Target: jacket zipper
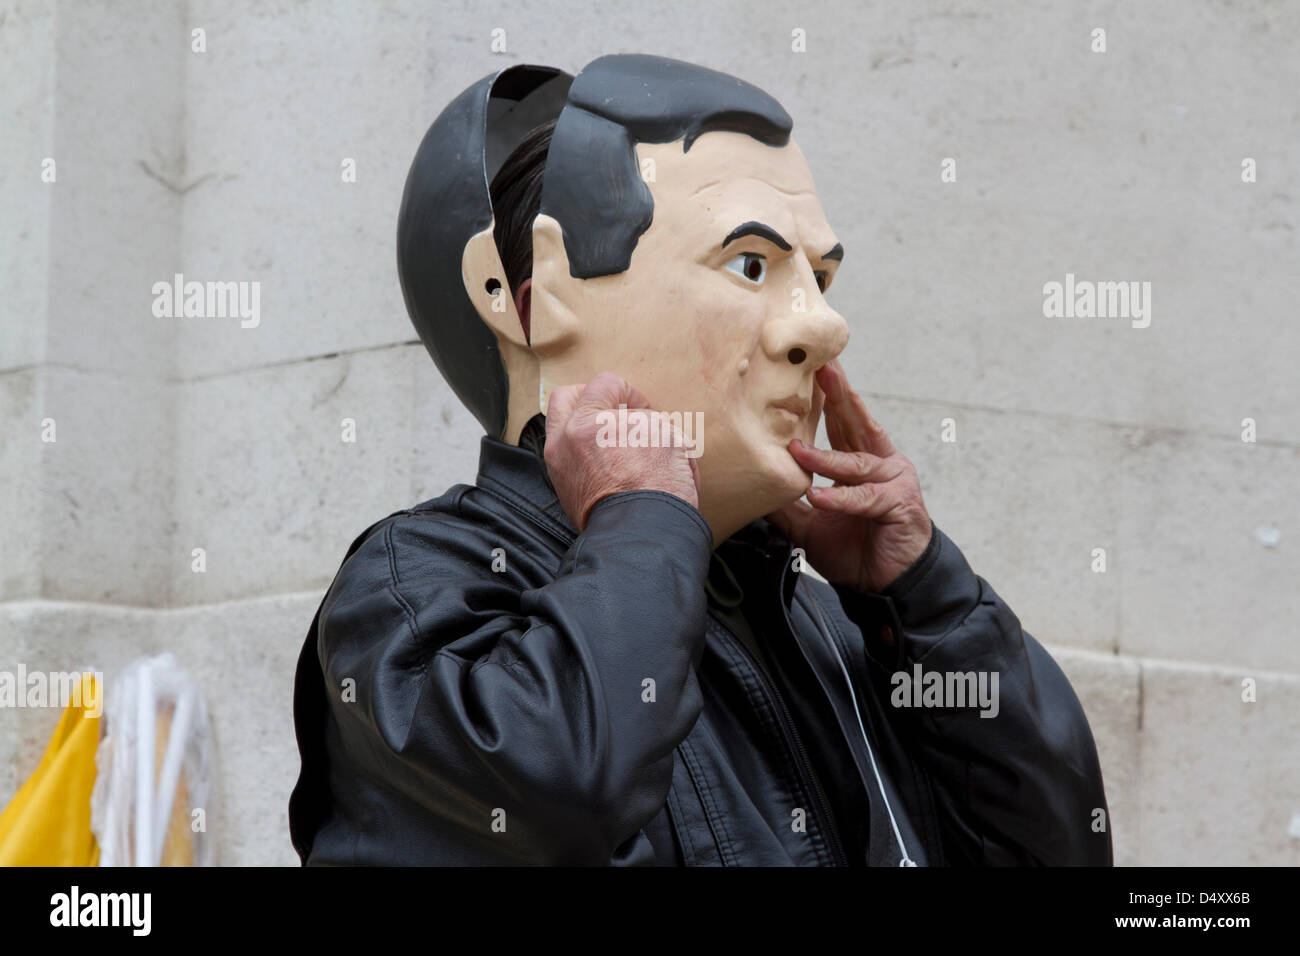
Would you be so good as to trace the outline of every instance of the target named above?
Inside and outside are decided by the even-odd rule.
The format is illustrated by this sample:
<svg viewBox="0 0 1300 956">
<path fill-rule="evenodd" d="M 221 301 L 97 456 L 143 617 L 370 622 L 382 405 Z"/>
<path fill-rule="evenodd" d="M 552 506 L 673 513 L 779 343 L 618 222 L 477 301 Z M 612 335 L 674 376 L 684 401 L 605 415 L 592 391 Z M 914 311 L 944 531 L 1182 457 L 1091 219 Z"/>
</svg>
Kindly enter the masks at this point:
<svg viewBox="0 0 1300 956">
<path fill-rule="evenodd" d="M 724 632 L 732 645 L 738 648 L 750 663 L 760 682 L 768 693 L 769 698 L 775 701 L 779 710 L 778 723 L 795 760 L 796 768 L 802 783 L 817 805 L 816 810 L 821 821 L 837 865 L 849 866 L 848 858 L 836 829 L 829 805 L 819 781 L 812 769 L 808 756 L 790 712 L 778 688 L 755 658 L 752 651 L 722 622 L 713 617 L 713 622 Z"/>
</svg>

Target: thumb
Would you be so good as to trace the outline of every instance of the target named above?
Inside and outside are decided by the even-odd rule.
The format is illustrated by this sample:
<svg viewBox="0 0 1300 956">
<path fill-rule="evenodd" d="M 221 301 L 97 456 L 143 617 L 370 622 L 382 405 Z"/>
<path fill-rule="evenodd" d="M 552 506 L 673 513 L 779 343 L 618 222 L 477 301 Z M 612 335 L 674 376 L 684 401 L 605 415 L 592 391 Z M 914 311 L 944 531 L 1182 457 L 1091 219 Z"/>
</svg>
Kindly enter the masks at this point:
<svg viewBox="0 0 1300 956">
<path fill-rule="evenodd" d="M 611 409 L 623 405 L 633 408 L 648 408 L 648 403 L 643 394 L 622 377 L 610 371 L 600 373 L 585 386 L 579 399 L 579 404 L 583 409 L 592 410 Z"/>
<path fill-rule="evenodd" d="M 557 431 L 562 429 L 569 418 L 572 414 L 581 390 L 581 386 L 573 385 L 555 387 L 550 396 L 545 416 L 546 430 L 548 440 Z"/>
</svg>

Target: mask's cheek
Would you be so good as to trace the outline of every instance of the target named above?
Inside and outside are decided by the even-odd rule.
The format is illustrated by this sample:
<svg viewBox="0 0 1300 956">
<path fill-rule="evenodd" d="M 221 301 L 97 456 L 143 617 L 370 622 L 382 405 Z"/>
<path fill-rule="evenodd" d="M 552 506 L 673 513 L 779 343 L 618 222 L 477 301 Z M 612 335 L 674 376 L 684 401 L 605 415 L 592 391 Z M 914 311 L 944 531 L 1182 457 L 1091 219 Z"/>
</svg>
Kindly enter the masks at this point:
<svg viewBox="0 0 1300 956">
<path fill-rule="evenodd" d="M 720 307 L 716 303 L 699 311 L 695 331 L 701 373 L 711 393 L 725 395 L 729 404 L 740 400 L 756 377 L 760 376 L 758 344 L 761 327 L 761 314 L 742 306 Z"/>
</svg>

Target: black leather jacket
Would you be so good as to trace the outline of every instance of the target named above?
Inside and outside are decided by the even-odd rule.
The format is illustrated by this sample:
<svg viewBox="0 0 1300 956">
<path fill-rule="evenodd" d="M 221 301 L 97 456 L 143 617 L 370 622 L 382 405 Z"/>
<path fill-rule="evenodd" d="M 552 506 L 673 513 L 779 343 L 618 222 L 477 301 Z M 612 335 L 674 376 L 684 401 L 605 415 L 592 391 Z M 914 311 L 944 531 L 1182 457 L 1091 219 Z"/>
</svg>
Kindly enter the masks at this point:
<svg viewBox="0 0 1300 956">
<path fill-rule="evenodd" d="M 1079 702 L 1059 667 L 937 527 L 926 554 L 881 596 L 832 587 L 796 570 L 789 541 L 760 519 L 718 550 L 744 587 L 743 613 L 771 659 L 768 670 L 708 608 L 703 585 L 711 557 L 711 531 L 697 510 L 666 492 L 633 491 L 606 498 L 593 509 L 585 533 L 575 533 L 550 486 L 538 451 L 484 437 L 476 486 L 464 486 L 376 523 L 358 538 L 316 614 L 297 668 L 294 711 L 302 768 L 289 805 L 292 842 L 305 864 L 591 864 L 782 865 L 1111 864 L 1108 814 L 1095 745 Z M 970 708 L 891 707 L 892 673 L 924 671 L 998 672 L 1000 696 L 995 718 Z"/>
</svg>

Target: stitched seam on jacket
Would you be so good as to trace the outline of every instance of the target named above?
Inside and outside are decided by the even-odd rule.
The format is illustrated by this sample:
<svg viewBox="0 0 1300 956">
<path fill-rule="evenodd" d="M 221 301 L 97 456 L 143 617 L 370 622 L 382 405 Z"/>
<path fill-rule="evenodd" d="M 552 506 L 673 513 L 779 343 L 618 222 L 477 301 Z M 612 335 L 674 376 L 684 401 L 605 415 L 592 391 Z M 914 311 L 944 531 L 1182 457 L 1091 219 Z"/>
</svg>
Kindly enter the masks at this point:
<svg viewBox="0 0 1300 956">
<path fill-rule="evenodd" d="M 726 815 L 718 814 L 718 826 L 722 834 L 719 853 L 728 857 L 730 862 L 726 865 L 738 866 L 742 864 L 736 840 L 731 834 L 726 824 Z M 689 735 L 685 741 L 692 757 L 694 758 L 702 776 L 707 778 L 706 766 L 700 755 L 702 749 L 690 741 Z M 705 722 L 696 724 L 702 735 L 706 735 L 713 744 L 714 753 L 722 749 L 709 724 Z M 709 786 L 711 796 L 717 792 L 717 787 Z"/>
<path fill-rule="evenodd" d="M 908 757 L 907 762 L 909 773 L 918 792 L 918 797 L 923 803 L 930 784 L 928 777 L 923 778 L 921 769 L 916 761 Z M 938 835 L 930 833 L 930 826 L 923 806 L 920 812 L 923 819 L 917 821 L 904 802 L 901 807 L 906 814 L 905 820 L 910 824 L 913 834 L 920 827 L 924 827 L 927 835 L 936 840 Z M 862 709 L 863 723 L 876 738 L 875 749 L 880 752 L 882 764 L 884 757 L 881 736 L 875 725 L 869 708 L 864 705 Z M 842 647 L 847 643 L 847 638 L 833 616 L 822 615 L 833 632 L 836 643 Z M 882 772 L 882 779 L 895 785 L 895 794 L 901 802 L 903 795 L 894 779 Z M 863 688 L 862 695 L 865 696 L 870 687 L 869 676 L 868 685 Z M 930 846 L 924 845 L 928 855 Z M 806 595 L 811 600 L 816 600 L 810 595 Z M 870 800 L 870 789 L 867 794 Z"/>
<path fill-rule="evenodd" d="M 418 641 L 418 632 L 415 613 L 400 591 L 400 580 L 396 566 L 396 560 L 391 538 L 392 528 L 392 522 L 385 527 L 384 541 L 390 568 L 390 580 L 389 589 L 405 613 L 411 632 L 412 638 Z"/>
<path fill-rule="evenodd" d="M 388 589 L 405 613 L 414 646 L 419 644 L 419 635 L 415 615 L 412 608 L 400 592 L 395 556 L 391 540 L 392 522 L 386 527 L 384 540 L 389 559 L 391 579 Z M 430 668 L 427 661 L 425 666 L 421 667 L 415 690 L 415 700 L 419 700 L 423 693 L 424 686 L 428 678 Z M 412 720 L 407 723 L 406 732 L 408 738 L 415 726 L 415 722 Z M 408 740 L 404 737 L 401 744 L 401 750 L 405 750 Z"/>
<path fill-rule="evenodd" d="M 918 811 L 919 819 L 908 815 L 914 832 L 920 831 L 920 838 L 927 853 L 938 858 L 929 861 L 932 866 L 943 862 L 943 842 L 936 826 L 937 813 L 931 777 L 909 753 L 906 757 L 906 765 L 920 804 Z M 912 727 L 906 723 L 901 727 L 892 728 L 900 742 L 911 746 L 915 735 Z M 823 615 L 828 625 L 843 642 L 848 640 L 834 615 Z M 869 710 L 863 710 L 864 723 L 872 731 L 877 731 Z M 875 692 L 868 673 L 868 684 L 863 690 L 864 697 L 869 690 L 875 698 Z M 864 652 L 869 670 L 873 660 L 865 644 L 864 634 Z M 816 602 L 816 597 L 811 588 L 803 595 L 810 601 Z M 881 734 L 876 732 L 878 743 Z"/>
<path fill-rule="evenodd" d="M 522 516 L 536 527 L 568 543 L 573 541 L 572 533 L 557 522 L 552 522 L 549 518 L 527 499 L 518 495 L 506 486 L 492 478 L 481 476 L 480 482 L 476 487 L 504 504 L 513 511 Z"/>
<path fill-rule="evenodd" d="M 747 696 L 759 707 L 761 718 L 765 715 L 768 728 L 775 728 L 775 736 L 781 740 L 778 750 L 787 779 L 795 787 L 795 797 L 811 812 L 813 805 L 812 796 L 806 788 L 795 763 L 791 744 L 787 741 L 772 703 L 767 701 L 756 678 L 751 676 L 749 672 L 752 666 L 724 639 L 721 644 L 745 686 Z M 828 837 L 818 819 L 815 829 L 816 845 L 814 849 L 819 858 L 835 863 L 834 855 L 829 848 Z M 709 626 L 722 628 L 710 617 L 708 622 Z M 808 818 L 816 821 L 815 816 L 809 811 Z"/>
<path fill-rule="evenodd" d="M 830 633 L 828 637 L 835 646 L 836 652 L 843 655 L 848 670 L 848 662 L 855 662 L 847 637 L 839 625 L 834 614 L 822 614 L 821 619 L 825 622 Z M 864 725 L 870 734 L 875 737 L 879 746 L 880 734 L 876 726 L 869 708 L 865 706 L 865 700 L 862 700 L 860 709 Z M 855 696 L 865 698 L 869 686 L 869 672 L 867 676 L 868 684 L 859 691 L 858 685 L 852 681 L 851 669 L 849 683 Z M 820 610 L 821 606 L 816 600 L 815 596 L 809 591 L 801 595 L 808 604 L 814 605 Z M 808 612 L 807 607 L 803 607 L 805 614 L 811 623 L 816 630 L 816 622 Z M 864 635 L 864 657 L 868 656 L 866 652 Z"/>
<path fill-rule="evenodd" d="M 679 747 L 689 774 L 705 811 L 705 819 L 712 833 L 719 852 L 720 862 L 725 866 L 735 865 L 736 859 L 730 838 L 726 830 L 723 817 L 713 797 L 712 789 L 708 784 L 703 766 L 693 748 L 687 741 L 683 740 Z"/>
<path fill-rule="evenodd" d="M 677 796 L 675 787 L 670 785 L 667 806 L 671 826 L 682 846 L 683 860 L 684 865 L 691 866 L 699 858 L 690 834 L 690 828 L 687 824 L 685 813 Z"/>
<path fill-rule="evenodd" d="M 794 762 L 793 755 L 787 752 L 789 745 L 780 727 L 780 723 L 771 704 L 767 702 L 758 681 L 748 674 L 748 663 L 737 651 L 724 641 L 725 651 L 731 663 L 740 677 L 750 700 L 755 704 L 770 733 L 775 729 L 775 736 L 781 739 L 777 749 L 783 769 L 788 781 L 794 784 L 798 800 L 811 810 L 811 796 L 806 791 Z M 822 836 L 818 825 L 817 836 L 820 843 Z M 709 623 L 713 624 L 711 617 Z"/>
<path fill-rule="evenodd" d="M 829 633 L 828 638 L 835 646 L 836 652 L 844 655 L 846 671 L 854 658 L 849 649 L 847 638 L 836 619 L 836 615 L 823 613 L 819 618 L 825 622 Z M 874 750 L 881 751 L 881 735 L 872 718 L 870 709 L 863 700 L 859 709 L 864 727 L 875 740 Z M 796 600 L 807 617 L 814 630 L 818 630 L 816 622 L 809 613 L 805 601 L 821 610 L 821 606 L 810 588 L 801 593 L 796 590 Z M 870 676 L 867 674 L 867 683 L 858 694 L 858 685 L 852 681 L 850 669 L 850 681 L 851 693 L 865 698 L 867 692 L 870 688 Z M 872 796 L 869 782 L 864 782 L 869 807 L 875 808 L 875 802 Z M 867 825 L 868 841 L 871 829 L 871 822 L 868 818 Z M 864 657 L 869 657 L 866 650 L 864 637 Z M 850 742 L 850 752 L 855 750 Z M 882 780 L 887 778 L 882 772 Z"/>
</svg>

